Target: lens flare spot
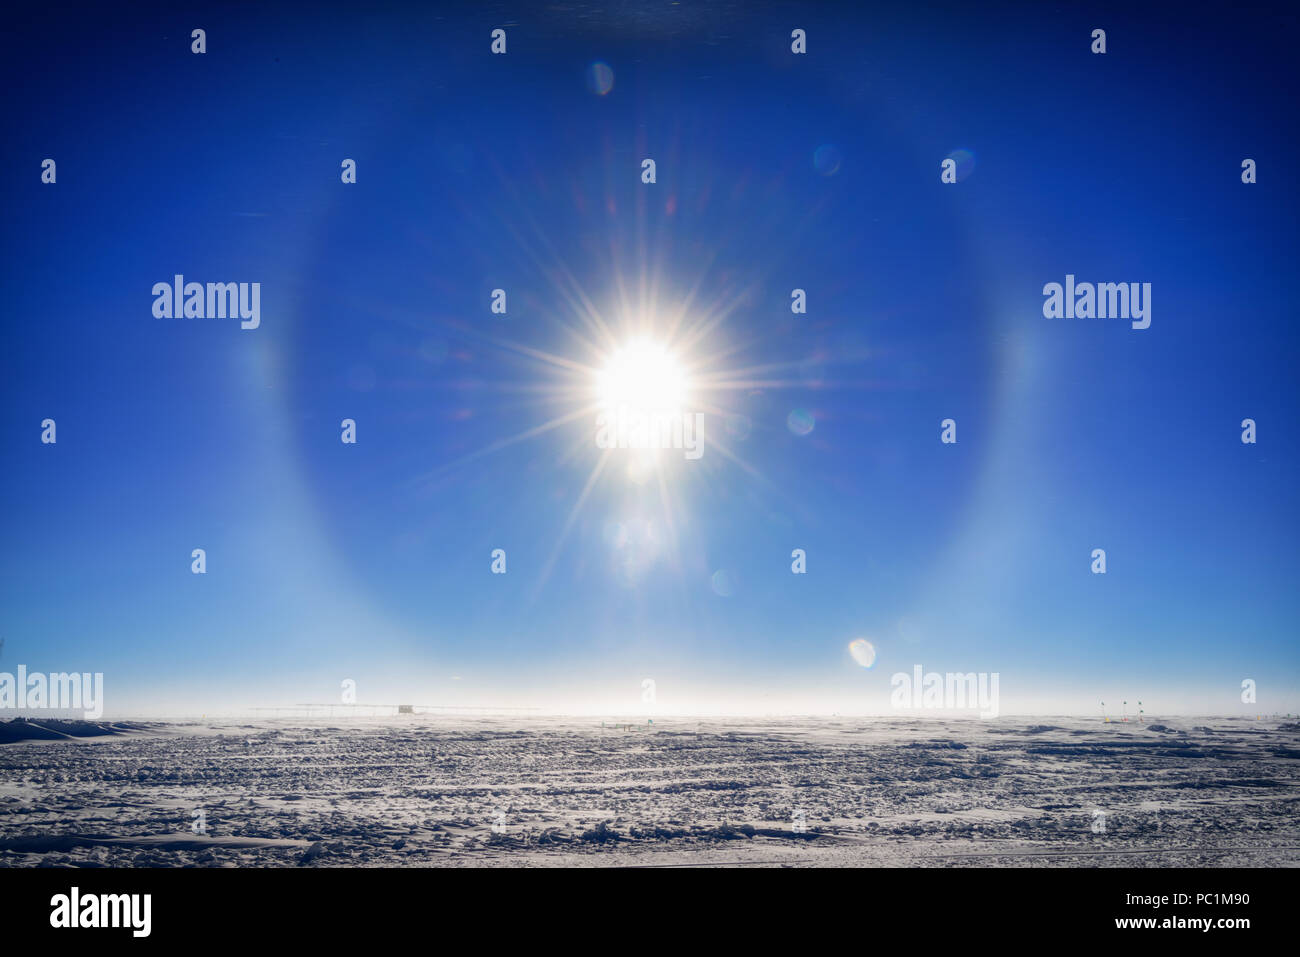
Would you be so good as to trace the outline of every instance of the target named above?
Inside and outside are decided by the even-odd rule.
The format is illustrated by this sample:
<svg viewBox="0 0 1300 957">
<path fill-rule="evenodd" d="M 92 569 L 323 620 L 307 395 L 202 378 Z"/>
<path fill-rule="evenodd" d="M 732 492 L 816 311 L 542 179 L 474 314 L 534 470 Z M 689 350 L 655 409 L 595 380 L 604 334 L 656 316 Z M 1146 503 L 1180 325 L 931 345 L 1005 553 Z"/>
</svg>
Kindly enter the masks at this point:
<svg viewBox="0 0 1300 957">
<path fill-rule="evenodd" d="M 864 668 L 870 668 L 874 665 L 876 657 L 876 651 L 873 645 L 865 639 L 855 639 L 849 644 L 848 649 L 850 655 L 858 665 Z"/>
<path fill-rule="evenodd" d="M 628 518 L 623 521 L 611 521 L 604 524 L 603 539 L 609 547 L 610 571 L 619 583 L 630 588 L 638 587 L 663 556 L 663 538 L 654 521 L 638 518 Z"/>
<path fill-rule="evenodd" d="M 713 591 L 718 595 L 722 597 L 730 597 L 734 594 L 735 588 L 735 583 L 733 575 L 725 569 L 720 569 L 713 574 L 711 582 Z"/>
<path fill-rule="evenodd" d="M 974 152 L 962 147 L 951 152 L 947 157 L 955 162 L 955 175 L 958 182 L 965 180 L 973 173 L 976 165 L 976 157 Z"/>
<path fill-rule="evenodd" d="M 842 155 L 839 149 L 831 144 L 824 144 L 816 148 L 813 155 L 813 164 L 815 169 L 820 175 L 828 177 L 834 175 L 840 168 L 842 161 Z"/>
<path fill-rule="evenodd" d="M 602 61 L 595 61 L 586 68 L 586 80 L 588 88 L 594 95 L 603 96 L 609 93 L 614 83 L 614 72 L 608 64 Z"/>
<path fill-rule="evenodd" d="M 787 415 L 787 427 L 794 435 L 805 436 L 812 432 L 815 427 L 815 421 L 811 412 L 803 409 L 794 409 Z"/>
</svg>

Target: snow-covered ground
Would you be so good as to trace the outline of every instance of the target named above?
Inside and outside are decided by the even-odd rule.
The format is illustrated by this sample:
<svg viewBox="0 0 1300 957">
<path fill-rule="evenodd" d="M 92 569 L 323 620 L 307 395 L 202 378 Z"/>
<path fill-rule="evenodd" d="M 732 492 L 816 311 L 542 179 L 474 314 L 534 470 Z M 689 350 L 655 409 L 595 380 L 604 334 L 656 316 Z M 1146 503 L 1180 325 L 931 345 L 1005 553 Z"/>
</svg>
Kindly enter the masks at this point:
<svg viewBox="0 0 1300 957">
<path fill-rule="evenodd" d="M 958 720 L 878 718 L 661 719 L 625 728 L 626 719 L 465 717 L 419 715 L 368 719 L 288 719 L 167 724 L 137 722 L 102 737 L 0 743 L 0 866 L 280 866 L 831 865 L 1292 866 L 1300 864 L 1300 726 L 1276 719 L 1212 718 L 1166 719 L 1147 725 L 1069 718 Z"/>
</svg>

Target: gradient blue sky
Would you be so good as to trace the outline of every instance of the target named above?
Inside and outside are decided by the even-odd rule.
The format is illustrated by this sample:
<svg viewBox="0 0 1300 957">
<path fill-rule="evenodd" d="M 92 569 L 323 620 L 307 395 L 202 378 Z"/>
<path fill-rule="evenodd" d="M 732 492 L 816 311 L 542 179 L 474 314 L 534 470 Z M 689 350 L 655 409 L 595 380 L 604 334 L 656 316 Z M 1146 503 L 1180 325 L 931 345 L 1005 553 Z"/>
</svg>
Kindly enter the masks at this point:
<svg viewBox="0 0 1300 957">
<path fill-rule="evenodd" d="M 886 711 L 894 671 L 998 671 L 1004 711 L 1096 713 L 1098 700 L 1143 699 L 1149 712 L 1240 713 L 1240 680 L 1258 680 L 1260 712 L 1300 709 L 1296 278 L 1296 13 L 1171 7 L 1167 16 L 1089 5 L 929 9 L 787 4 L 576 3 L 548 9 L 488 4 L 464 8 L 79 10 L 49 5 L 3 39 L 5 341 L 0 419 L 0 669 L 104 671 L 109 713 L 194 712 L 337 699 L 341 679 L 356 679 L 361 701 L 538 706 L 549 710 L 642 712 L 641 679 L 656 680 L 659 712 Z M 589 378 L 532 357 L 529 350 L 597 365 L 580 300 L 618 337 L 639 319 L 706 331 L 683 358 L 705 375 L 742 385 L 709 398 L 751 426 L 742 439 L 711 415 L 704 458 L 667 462 L 673 533 L 658 485 L 631 482 L 617 456 L 574 511 L 598 457 L 589 417 L 490 451 L 504 440 L 574 411 Z M 193 281 L 260 281 L 262 324 L 153 318 L 151 286 L 180 272 Z M 1077 279 L 1152 283 L 1152 324 L 1042 318 L 1042 285 Z M 959 148 L 975 159 L 958 185 L 940 184 L 940 161 Z M 597 59 L 613 68 L 613 90 L 593 95 L 584 72 Z M 845 646 L 862 636 L 879 651 L 874 669 L 854 665 Z M 786 426 L 791 410 L 810 411 L 816 428 L 800 437 Z M 488 312 L 492 288 L 508 290 L 508 315 Z M 813 161 L 826 144 L 842 158 L 833 174 Z M 790 314 L 792 288 L 808 290 L 808 316 Z M 809 54 L 789 53 L 792 28 L 808 30 Z M 507 56 L 487 52 L 496 26 L 508 29 Z M 358 445 L 339 443 L 342 418 L 358 420 Z M 509 573 L 490 575 L 491 549 L 507 549 Z M 1088 52 L 1093 27 L 1108 30 L 1107 55 Z M 939 443 L 942 418 L 958 420 L 957 445 Z M 58 420 L 58 445 L 39 443 L 44 417 Z M 1258 420 L 1258 445 L 1240 443 L 1242 418 Z M 191 28 L 206 28 L 208 53 L 190 54 Z M 794 547 L 808 550 L 808 575 L 789 572 Z M 339 182 L 342 158 L 358 161 L 358 184 Z M 1240 183 L 1242 158 L 1258 161 L 1259 183 Z M 207 549 L 207 575 L 189 573 L 194 547 Z M 57 185 L 39 182 L 44 157 L 58 161 Z M 656 159 L 658 183 L 640 183 L 642 158 Z M 1108 574 L 1090 574 L 1095 547 L 1107 549 Z M 726 597 L 711 586 L 718 570 L 735 583 Z"/>
</svg>

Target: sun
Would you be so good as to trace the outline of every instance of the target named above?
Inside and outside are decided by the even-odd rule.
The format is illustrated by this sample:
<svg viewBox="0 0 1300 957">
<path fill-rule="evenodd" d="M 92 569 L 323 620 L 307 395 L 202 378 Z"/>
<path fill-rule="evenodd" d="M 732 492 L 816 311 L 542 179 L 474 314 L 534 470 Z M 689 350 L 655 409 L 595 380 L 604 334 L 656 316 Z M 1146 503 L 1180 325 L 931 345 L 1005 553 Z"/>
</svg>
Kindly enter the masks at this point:
<svg viewBox="0 0 1300 957">
<path fill-rule="evenodd" d="M 623 409 L 639 412 L 671 412 L 680 410 L 688 396 L 687 380 L 682 365 L 667 348 L 650 340 L 640 339 L 631 342 L 614 351 L 596 377 L 596 399 L 604 409 L 612 411 Z"/>
</svg>

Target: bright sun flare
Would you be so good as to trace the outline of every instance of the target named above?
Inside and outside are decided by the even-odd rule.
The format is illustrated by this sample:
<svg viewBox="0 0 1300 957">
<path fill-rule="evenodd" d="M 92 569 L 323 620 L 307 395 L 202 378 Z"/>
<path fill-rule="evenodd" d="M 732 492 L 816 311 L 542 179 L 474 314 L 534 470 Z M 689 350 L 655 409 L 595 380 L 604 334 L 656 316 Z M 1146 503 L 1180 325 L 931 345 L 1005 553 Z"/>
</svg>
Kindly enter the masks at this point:
<svg viewBox="0 0 1300 957">
<path fill-rule="evenodd" d="M 640 340 L 626 345 L 612 354 L 604 369 L 597 375 L 597 399 L 606 409 L 615 410 L 621 407 L 641 411 L 676 411 L 686 399 L 687 387 L 685 376 L 681 366 L 664 347 L 650 341 Z"/>
</svg>

